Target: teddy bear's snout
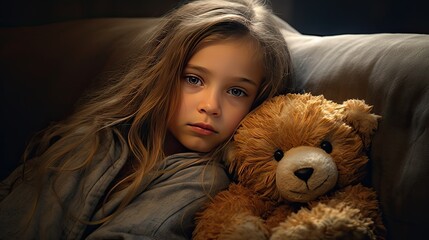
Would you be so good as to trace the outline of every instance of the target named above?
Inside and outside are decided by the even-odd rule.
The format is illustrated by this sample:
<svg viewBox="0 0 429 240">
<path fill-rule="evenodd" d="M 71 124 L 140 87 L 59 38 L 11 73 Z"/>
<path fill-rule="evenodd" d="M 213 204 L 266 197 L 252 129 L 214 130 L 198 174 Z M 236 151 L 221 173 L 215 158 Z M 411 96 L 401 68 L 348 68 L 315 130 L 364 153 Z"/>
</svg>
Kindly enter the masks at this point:
<svg viewBox="0 0 429 240">
<path fill-rule="evenodd" d="M 335 163 L 330 154 L 318 147 L 300 146 L 291 149 L 285 153 L 282 159 L 278 163 L 276 173 L 276 186 L 282 197 L 290 201 L 305 202 L 316 199 L 316 198 L 332 189 L 336 185 L 338 177 L 338 171 Z"/>
</svg>

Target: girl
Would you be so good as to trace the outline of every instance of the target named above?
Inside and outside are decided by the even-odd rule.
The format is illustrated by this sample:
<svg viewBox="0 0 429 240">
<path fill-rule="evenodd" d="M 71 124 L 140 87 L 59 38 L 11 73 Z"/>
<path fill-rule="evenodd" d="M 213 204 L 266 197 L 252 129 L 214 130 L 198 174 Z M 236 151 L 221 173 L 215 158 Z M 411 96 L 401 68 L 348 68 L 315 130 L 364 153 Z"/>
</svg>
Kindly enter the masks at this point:
<svg viewBox="0 0 429 240">
<path fill-rule="evenodd" d="M 272 13 L 262 4 L 255 0 L 201 0 L 186 4 L 167 15 L 152 38 L 148 40 L 131 71 L 97 92 L 68 119 L 49 128 L 41 136 L 37 143 L 30 144 L 24 155 L 28 161 L 5 180 L 0 190 L 0 239 L 27 239 L 31 238 L 52 239 L 103 239 L 140 237 L 144 239 L 181 239 L 190 238 L 193 228 L 193 215 L 210 196 L 227 187 L 229 181 L 220 163 L 224 147 L 240 122 L 249 111 L 271 96 L 285 91 L 290 69 L 289 53 L 284 40 L 277 27 Z"/>
</svg>

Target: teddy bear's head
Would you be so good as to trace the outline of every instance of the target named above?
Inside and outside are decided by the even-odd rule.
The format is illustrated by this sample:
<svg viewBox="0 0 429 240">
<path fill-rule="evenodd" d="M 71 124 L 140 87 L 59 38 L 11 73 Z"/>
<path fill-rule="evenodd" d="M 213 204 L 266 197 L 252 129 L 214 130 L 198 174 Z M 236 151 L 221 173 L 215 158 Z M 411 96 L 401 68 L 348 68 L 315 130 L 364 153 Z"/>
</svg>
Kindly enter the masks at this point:
<svg viewBox="0 0 429 240">
<path fill-rule="evenodd" d="M 273 98 L 267 101 L 247 116 L 239 127 L 229 148 L 227 160 L 230 168 L 239 183 L 263 196 L 279 201 L 283 199 L 295 202 L 306 202 L 314 199 L 334 189 L 361 181 L 366 171 L 365 166 L 368 161 L 366 154 L 366 149 L 369 145 L 370 137 L 377 127 L 379 116 L 370 113 L 371 107 L 360 100 L 349 100 L 339 104 L 327 100 L 322 96 L 314 96 L 310 94 L 289 94 Z"/>
</svg>

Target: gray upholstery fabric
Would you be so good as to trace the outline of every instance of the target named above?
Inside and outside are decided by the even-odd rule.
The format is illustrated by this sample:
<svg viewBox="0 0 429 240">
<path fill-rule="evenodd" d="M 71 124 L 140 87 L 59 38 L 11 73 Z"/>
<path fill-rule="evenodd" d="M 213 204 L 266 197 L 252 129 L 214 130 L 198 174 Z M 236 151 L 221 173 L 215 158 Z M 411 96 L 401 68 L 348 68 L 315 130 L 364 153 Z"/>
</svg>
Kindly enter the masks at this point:
<svg viewBox="0 0 429 240">
<path fill-rule="evenodd" d="M 315 94 L 324 94 L 326 98 L 339 102 L 351 98 L 359 98 L 374 106 L 374 112 L 382 116 L 378 130 L 374 137 L 371 151 L 372 169 L 372 182 L 379 194 L 385 222 L 388 229 L 389 239 L 424 239 L 424 228 L 429 225 L 428 216 L 429 189 L 426 185 L 429 179 L 429 36 L 414 34 L 379 34 L 328 36 L 324 37 L 303 35 L 279 19 L 285 37 L 291 51 L 295 72 L 296 87 Z M 95 82 L 102 84 L 103 79 L 111 74 L 116 74 L 133 55 L 138 53 L 138 49 L 147 36 L 147 32 L 157 23 L 157 19 L 98 19 L 56 24 L 38 27 L 17 29 L 1 29 L 0 34 L 0 69 L 3 91 L 2 108 L 5 124 L 1 165 L 2 177 L 16 165 L 17 155 L 23 148 L 30 135 L 51 121 L 60 119 L 70 113 L 74 103 Z"/>
</svg>

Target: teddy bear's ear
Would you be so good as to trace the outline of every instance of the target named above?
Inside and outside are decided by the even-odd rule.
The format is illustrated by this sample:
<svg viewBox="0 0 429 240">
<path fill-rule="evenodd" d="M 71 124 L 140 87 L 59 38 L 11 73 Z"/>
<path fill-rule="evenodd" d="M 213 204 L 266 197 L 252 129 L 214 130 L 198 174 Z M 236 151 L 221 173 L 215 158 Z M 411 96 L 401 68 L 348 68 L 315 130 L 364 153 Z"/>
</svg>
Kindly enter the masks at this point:
<svg viewBox="0 0 429 240">
<path fill-rule="evenodd" d="M 235 157 L 235 145 L 234 141 L 232 141 L 228 143 L 224 152 L 224 158 L 225 164 L 226 166 L 230 166 L 233 161 L 234 161 Z"/>
<path fill-rule="evenodd" d="M 352 99 L 343 102 L 344 112 L 344 121 L 355 129 L 361 137 L 363 141 L 365 149 L 369 147 L 371 135 L 374 133 L 378 126 L 378 121 L 381 117 L 375 114 L 371 114 L 372 106 L 367 105 L 363 100 Z"/>
<path fill-rule="evenodd" d="M 224 152 L 224 157 L 223 157 L 225 165 L 226 166 L 228 170 L 227 173 L 231 180 L 232 179 L 233 181 L 237 181 L 236 168 L 237 168 L 238 160 L 236 154 L 236 147 L 234 141 L 232 141 L 228 143 Z"/>
</svg>

